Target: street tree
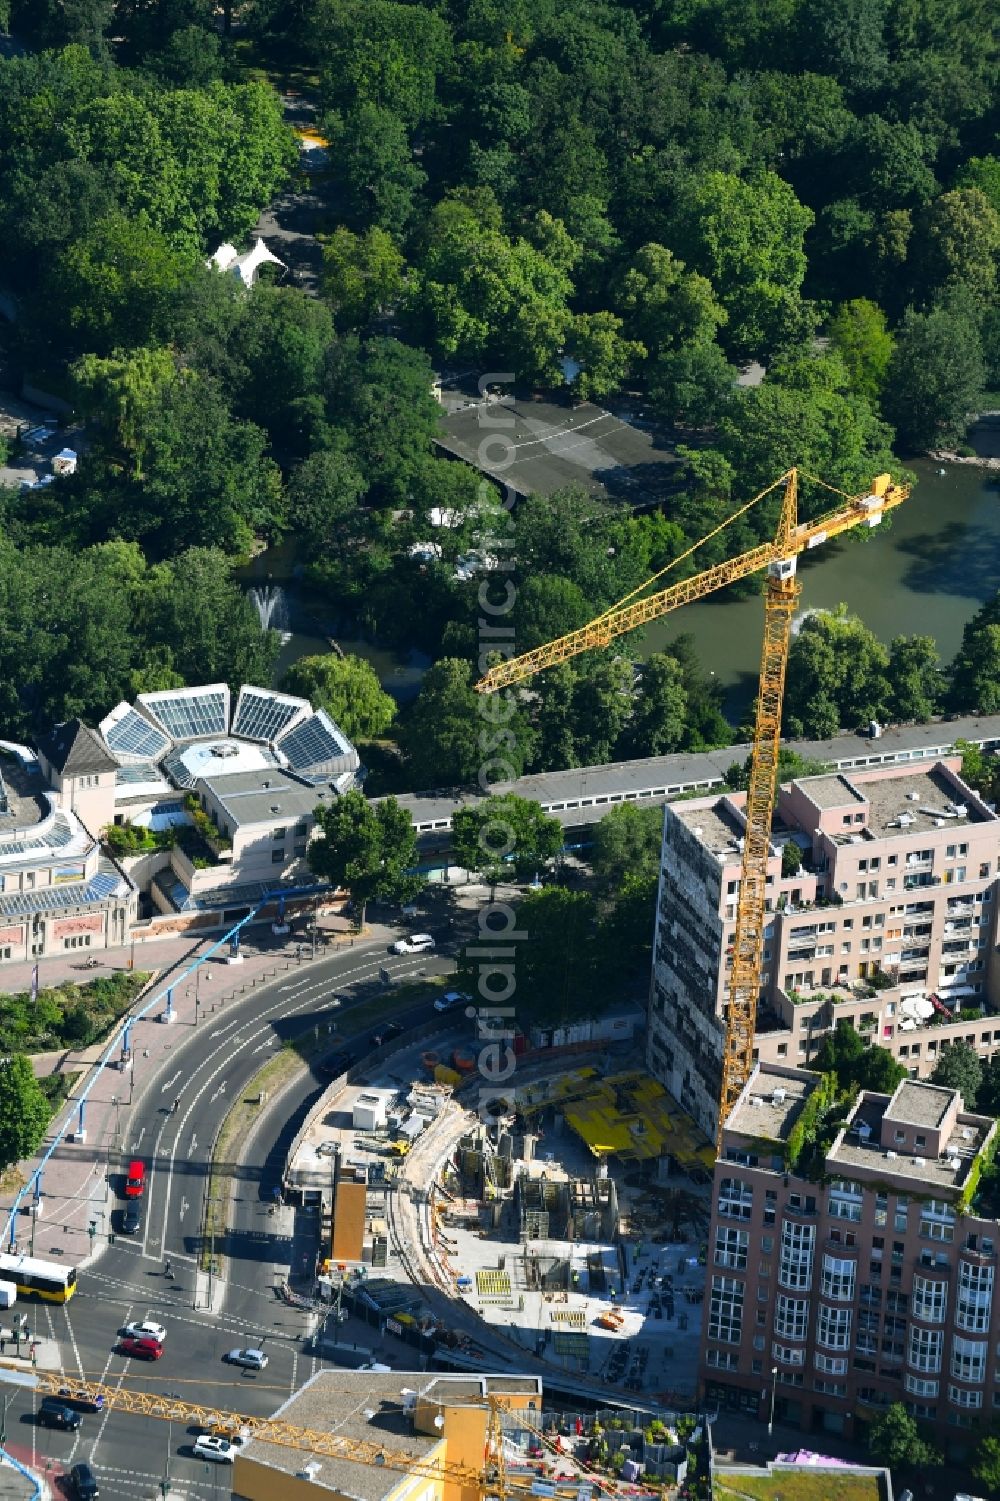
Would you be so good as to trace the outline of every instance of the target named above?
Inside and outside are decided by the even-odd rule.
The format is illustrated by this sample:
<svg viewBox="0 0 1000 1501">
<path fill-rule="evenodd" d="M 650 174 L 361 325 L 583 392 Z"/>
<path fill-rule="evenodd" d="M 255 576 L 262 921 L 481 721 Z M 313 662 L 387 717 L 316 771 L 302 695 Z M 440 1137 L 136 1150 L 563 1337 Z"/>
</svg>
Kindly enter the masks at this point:
<svg viewBox="0 0 1000 1501">
<path fill-rule="evenodd" d="M 529 880 L 559 854 L 563 844 L 563 831 L 558 819 L 545 814 L 537 802 L 510 794 L 490 797 L 480 803 L 460 808 L 452 818 L 452 841 L 458 862 L 467 869 L 488 872 L 492 881 L 499 879 L 505 870 L 513 870 L 518 880 Z"/>
<path fill-rule="evenodd" d="M 987 1434 L 981 1438 L 977 1446 L 972 1464 L 972 1471 L 977 1481 L 981 1483 L 986 1494 L 993 1495 L 1000 1494 L 1000 1434 Z"/>
<path fill-rule="evenodd" d="M 596 899 L 588 892 L 571 892 L 557 885 L 527 895 L 518 906 L 518 928 L 527 932 L 529 938 L 518 946 L 517 987 L 514 1000 L 522 1027 L 539 1022 L 555 1023 L 598 1014 L 606 1004 L 605 980 L 609 950 L 601 942 Z"/>
<path fill-rule="evenodd" d="M 395 716 L 397 707 L 395 700 L 383 691 L 372 665 L 362 657 L 332 653 L 299 658 L 286 672 L 282 681 L 282 690 L 306 698 L 327 712 L 350 739 L 365 741 L 375 739 L 385 733 Z"/>
<path fill-rule="evenodd" d="M 360 791 L 349 791 L 331 804 L 316 808 L 317 835 L 310 842 L 307 856 L 312 872 L 335 887 L 348 890 L 353 901 L 360 907 L 362 924 L 368 901 L 402 902 L 413 899 L 424 883 L 412 872 L 417 860 L 416 836 L 410 816 L 391 796 L 373 806 Z"/>
<path fill-rule="evenodd" d="M 975 1051 L 968 1043 L 961 1040 L 953 1043 L 942 1054 L 936 1063 L 931 1075 L 931 1082 L 957 1090 L 961 1093 L 966 1110 L 975 1110 L 977 1099 L 983 1076 L 982 1064 Z"/>
<path fill-rule="evenodd" d="M 50 1118 L 50 1106 L 33 1073 L 30 1060 L 26 1055 L 14 1053 L 0 1064 L 0 1163 L 4 1169 L 31 1158 L 44 1137 Z"/>
<path fill-rule="evenodd" d="M 868 1429 L 868 1449 L 874 1458 L 891 1468 L 928 1466 L 940 1462 L 940 1455 L 921 1435 L 917 1424 L 902 1404 L 897 1402 L 873 1419 Z"/>
</svg>

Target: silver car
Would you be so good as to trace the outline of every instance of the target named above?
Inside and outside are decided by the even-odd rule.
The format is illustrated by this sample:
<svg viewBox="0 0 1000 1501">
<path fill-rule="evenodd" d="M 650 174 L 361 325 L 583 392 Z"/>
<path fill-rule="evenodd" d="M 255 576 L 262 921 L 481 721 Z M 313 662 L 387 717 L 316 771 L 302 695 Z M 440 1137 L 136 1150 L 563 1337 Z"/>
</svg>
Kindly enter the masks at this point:
<svg viewBox="0 0 1000 1501">
<path fill-rule="evenodd" d="M 229 1352 L 224 1358 L 228 1363 L 237 1365 L 247 1369 L 258 1370 L 264 1369 L 268 1363 L 268 1357 L 263 1350 L 255 1348 L 235 1349 Z"/>
</svg>

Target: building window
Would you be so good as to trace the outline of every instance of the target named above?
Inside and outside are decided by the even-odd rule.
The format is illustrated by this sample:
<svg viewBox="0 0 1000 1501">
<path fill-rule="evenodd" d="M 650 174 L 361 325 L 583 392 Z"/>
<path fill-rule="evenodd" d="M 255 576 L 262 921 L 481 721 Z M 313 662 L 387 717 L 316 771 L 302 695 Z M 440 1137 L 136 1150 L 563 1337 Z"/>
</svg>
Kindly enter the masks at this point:
<svg viewBox="0 0 1000 1501">
<path fill-rule="evenodd" d="M 955 1211 L 947 1202 L 931 1199 L 920 1206 L 921 1215 L 919 1232 L 922 1237 L 951 1242 L 954 1237 Z"/>
<path fill-rule="evenodd" d="M 838 1350 L 848 1350 L 851 1340 L 852 1309 L 848 1308 L 831 1308 L 821 1303 L 819 1310 L 816 1337 L 817 1343 L 828 1348 Z"/>
<path fill-rule="evenodd" d="M 803 1348 L 788 1347 L 776 1343 L 772 1345 L 772 1358 L 785 1364 L 802 1366 L 804 1363 L 805 1352 Z"/>
<path fill-rule="evenodd" d="M 986 1341 L 975 1341 L 956 1336 L 953 1341 L 950 1364 L 950 1374 L 963 1381 L 971 1383 L 982 1383 L 985 1379 L 988 1346 Z"/>
<path fill-rule="evenodd" d="M 856 1223 L 861 1221 L 862 1199 L 861 1185 L 851 1180 L 834 1180 L 831 1184 L 828 1212 L 832 1217 L 846 1219 Z"/>
<path fill-rule="evenodd" d="M 811 1286 L 815 1233 L 815 1226 L 799 1224 L 783 1219 L 778 1279 L 781 1285 L 792 1290 L 809 1290 Z"/>
<path fill-rule="evenodd" d="M 821 1287 L 823 1296 L 839 1301 L 853 1302 L 856 1276 L 856 1263 L 853 1259 L 839 1258 L 828 1254 L 823 1256 Z"/>
<path fill-rule="evenodd" d="M 909 1344 L 907 1358 L 908 1364 L 916 1370 L 934 1374 L 940 1373 L 941 1367 L 943 1340 L 943 1331 L 926 1329 L 911 1324 L 909 1335 Z"/>
<path fill-rule="evenodd" d="M 724 1178 L 720 1184 L 718 1203 L 718 1214 L 729 1217 L 749 1221 L 752 1215 L 753 1193 L 752 1187 L 735 1178 Z"/>
<path fill-rule="evenodd" d="M 939 1390 L 939 1381 L 914 1376 L 908 1373 L 904 1376 L 904 1386 L 906 1391 L 914 1395 L 931 1398 L 937 1398 Z"/>
<path fill-rule="evenodd" d="M 742 1332 L 743 1304 L 745 1291 L 742 1281 L 722 1276 L 713 1276 L 709 1314 L 708 1337 L 726 1343 L 739 1343 Z"/>
<path fill-rule="evenodd" d="M 735 1270 L 745 1270 L 747 1265 L 747 1257 L 749 1236 L 748 1232 L 726 1227 L 717 1227 L 715 1243 L 715 1264 Z"/>
<path fill-rule="evenodd" d="M 848 1362 L 846 1357 L 833 1357 L 817 1353 L 814 1358 L 815 1369 L 829 1375 L 846 1375 L 848 1368 Z"/>
<path fill-rule="evenodd" d="M 720 1369 L 734 1370 L 738 1368 L 739 1360 L 738 1352 L 720 1350 L 710 1348 L 706 1355 L 706 1362 L 707 1366 Z"/>
<path fill-rule="evenodd" d="M 803 1340 L 806 1338 L 809 1310 L 809 1299 L 793 1299 L 779 1293 L 777 1300 L 774 1322 L 774 1332 L 776 1336 L 787 1339 Z"/>
<path fill-rule="evenodd" d="M 994 1270 L 992 1266 L 981 1266 L 959 1261 L 959 1282 L 955 1315 L 955 1323 L 957 1328 L 971 1332 L 986 1332 L 990 1323 Z"/>
<path fill-rule="evenodd" d="M 914 1317 L 933 1323 L 940 1323 L 944 1321 L 947 1299 L 947 1284 L 940 1280 L 931 1280 L 914 1275 L 912 1309 Z"/>
<path fill-rule="evenodd" d="M 978 1409 L 982 1407 L 982 1399 L 983 1395 L 981 1391 L 972 1391 L 949 1384 L 948 1391 L 948 1399 L 956 1406 L 969 1409 Z"/>
</svg>

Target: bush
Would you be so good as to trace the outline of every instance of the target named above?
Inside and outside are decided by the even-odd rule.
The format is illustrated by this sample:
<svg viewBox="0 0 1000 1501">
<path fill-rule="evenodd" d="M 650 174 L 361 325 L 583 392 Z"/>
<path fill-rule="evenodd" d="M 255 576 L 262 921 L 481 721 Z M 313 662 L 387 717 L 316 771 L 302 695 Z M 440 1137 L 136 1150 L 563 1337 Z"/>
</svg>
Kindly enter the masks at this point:
<svg viewBox="0 0 1000 1501">
<path fill-rule="evenodd" d="M 67 982 L 60 986 L 41 990 L 35 1003 L 28 992 L 0 997 L 0 1051 L 7 1053 L 49 1051 L 60 1047 L 86 1045 L 106 1036 L 117 1020 L 129 1007 L 149 978 L 148 972 L 135 971 L 103 976 L 83 985 Z"/>
</svg>

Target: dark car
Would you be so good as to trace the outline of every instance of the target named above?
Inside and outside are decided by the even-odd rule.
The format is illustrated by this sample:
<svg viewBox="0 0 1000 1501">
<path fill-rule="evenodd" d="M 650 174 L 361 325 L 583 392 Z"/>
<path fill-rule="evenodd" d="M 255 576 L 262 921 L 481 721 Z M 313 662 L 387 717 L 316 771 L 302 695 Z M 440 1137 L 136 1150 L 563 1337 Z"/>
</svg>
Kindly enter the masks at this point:
<svg viewBox="0 0 1000 1501">
<path fill-rule="evenodd" d="M 37 1412 L 37 1420 L 40 1425 L 73 1431 L 80 1427 L 81 1423 L 80 1413 L 67 1405 L 64 1400 L 54 1397 L 44 1397 Z"/>
<path fill-rule="evenodd" d="M 71 1387 L 65 1387 L 59 1389 L 58 1398 L 63 1404 L 82 1412 L 101 1412 L 104 1407 L 104 1396 L 99 1393 L 92 1393 L 84 1389 L 75 1389 Z"/>
<path fill-rule="evenodd" d="M 404 1030 L 403 1026 L 397 1022 L 390 1022 L 374 1030 L 370 1036 L 370 1042 L 373 1047 L 380 1047 L 403 1034 Z"/>
<path fill-rule="evenodd" d="M 121 1233 L 128 1235 L 134 1235 L 140 1232 L 142 1224 L 142 1216 L 140 1210 L 131 1204 L 120 1212 L 119 1223 Z"/>
<path fill-rule="evenodd" d="M 81 1462 L 76 1464 L 71 1468 L 69 1477 L 72 1489 L 72 1495 L 79 1501 L 95 1501 L 99 1496 L 99 1486 L 95 1475 L 89 1464 Z"/>
<path fill-rule="evenodd" d="M 335 1078 L 344 1073 L 353 1066 L 356 1061 L 355 1055 L 350 1052 L 340 1052 L 323 1061 L 317 1065 L 317 1071 L 322 1076 Z"/>
</svg>

